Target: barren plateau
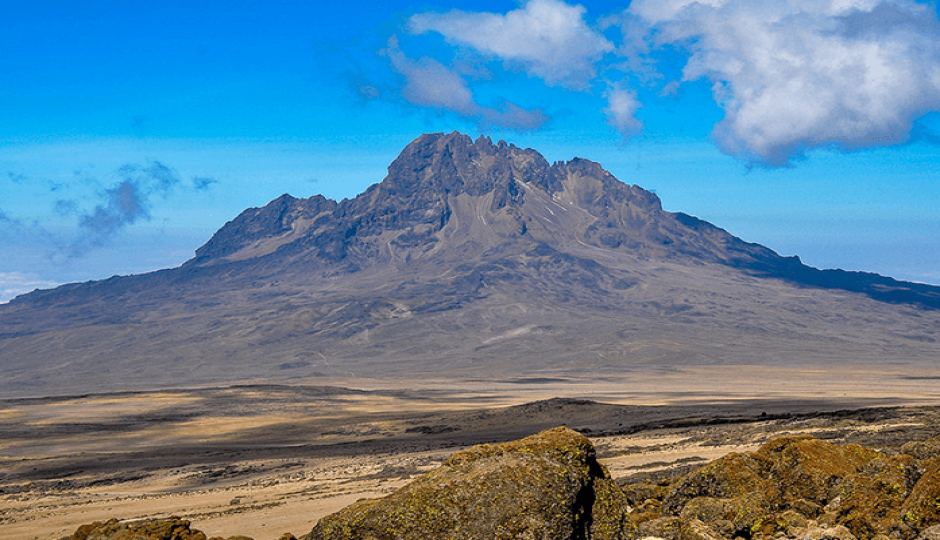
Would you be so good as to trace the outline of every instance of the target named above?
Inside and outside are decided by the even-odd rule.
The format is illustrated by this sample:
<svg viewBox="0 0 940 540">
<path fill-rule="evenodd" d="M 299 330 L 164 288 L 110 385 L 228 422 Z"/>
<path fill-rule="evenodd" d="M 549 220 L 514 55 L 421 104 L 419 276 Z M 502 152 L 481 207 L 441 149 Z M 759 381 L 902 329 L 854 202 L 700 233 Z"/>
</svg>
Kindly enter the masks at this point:
<svg viewBox="0 0 940 540">
<path fill-rule="evenodd" d="M 256 385 L 4 400 L 0 403 L 0 537 L 11 540 L 54 540 L 71 534 L 82 524 L 114 518 L 135 519 L 181 516 L 212 536 L 247 535 L 257 540 L 276 539 L 284 533 L 305 534 L 319 519 L 360 499 L 387 495 L 446 460 L 453 452 L 475 444 L 516 439 L 562 424 L 588 435 L 615 480 L 624 483 L 674 477 L 730 452 L 752 450 L 774 436 L 806 432 L 835 443 L 856 442 L 878 449 L 896 449 L 906 442 L 927 439 L 940 433 L 940 408 L 932 380 L 898 379 L 906 392 L 887 384 L 885 394 L 867 393 L 874 381 L 857 380 L 854 389 L 830 378 L 827 397 L 823 380 L 806 382 L 806 391 L 755 393 L 754 380 L 732 379 L 742 390 L 723 393 L 667 392 L 666 381 L 651 377 L 635 385 L 583 384 L 581 397 L 555 398 L 570 381 L 515 381 L 493 388 L 435 386 L 433 380 L 409 389 L 390 390 L 323 386 Z"/>
</svg>

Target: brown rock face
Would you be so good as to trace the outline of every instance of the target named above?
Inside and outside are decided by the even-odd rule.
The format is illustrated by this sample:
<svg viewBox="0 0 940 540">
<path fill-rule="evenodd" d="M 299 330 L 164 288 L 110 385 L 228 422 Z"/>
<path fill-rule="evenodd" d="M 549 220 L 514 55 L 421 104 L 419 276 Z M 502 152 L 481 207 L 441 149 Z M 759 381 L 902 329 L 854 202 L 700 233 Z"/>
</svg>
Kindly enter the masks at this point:
<svg viewBox="0 0 940 540">
<path fill-rule="evenodd" d="M 626 497 L 595 458 L 594 448 L 588 439 L 567 428 L 557 428 L 511 443 L 478 446 L 454 455 L 445 465 L 383 499 L 362 501 L 321 520 L 304 540 L 361 539 L 513 539 L 524 538 L 557 539 L 590 538 L 598 540 L 632 539 L 636 528 L 627 514 Z"/>
</svg>

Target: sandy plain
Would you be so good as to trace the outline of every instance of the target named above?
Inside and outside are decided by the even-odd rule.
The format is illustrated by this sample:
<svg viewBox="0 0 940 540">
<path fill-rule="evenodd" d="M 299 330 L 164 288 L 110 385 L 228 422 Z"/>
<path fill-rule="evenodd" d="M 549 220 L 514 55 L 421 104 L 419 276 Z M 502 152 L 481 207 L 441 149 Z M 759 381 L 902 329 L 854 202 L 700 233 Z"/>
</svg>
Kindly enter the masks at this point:
<svg viewBox="0 0 940 540">
<path fill-rule="evenodd" d="M 382 497 L 444 462 L 453 452 L 475 444 L 515 439 L 561 424 L 577 429 L 592 439 L 602 462 L 620 483 L 672 477 L 730 452 L 753 449 L 771 437 L 789 433 L 811 433 L 834 442 L 857 442 L 886 450 L 911 440 L 922 440 L 940 433 L 940 392 L 937 375 L 920 367 L 775 368 L 737 365 L 687 367 L 605 380 L 539 377 L 495 382 L 487 379 L 403 381 L 359 379 L 301 381 L 288 385 L 258 381 L 206 388 L 184 388 L 67 396 L 0 399 L 0 538 L 11 540 L 55 540 L 71 534 L 79 525 L 97 520 L 181 516 L 211 536 L 247 535 L 258 540 L 278 539 L 283 533 L 306 534 L 320 518 L 364 497 Z"/>
</svg>

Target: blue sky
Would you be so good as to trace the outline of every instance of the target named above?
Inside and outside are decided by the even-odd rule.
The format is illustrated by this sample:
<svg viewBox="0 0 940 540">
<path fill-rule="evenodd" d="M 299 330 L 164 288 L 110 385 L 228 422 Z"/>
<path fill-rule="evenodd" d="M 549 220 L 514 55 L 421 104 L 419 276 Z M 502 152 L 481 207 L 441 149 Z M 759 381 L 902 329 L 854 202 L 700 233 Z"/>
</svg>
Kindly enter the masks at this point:
<svg viewBox="0 0 940 540">
<path fill-rule="evenodd" d="M 283 193 L 350 198 L 384 177 L 385 167 L 420 133 L 457 130 L 475 136 L 481 133 L 541 151 L 550 161 L 583 157 L 597 161 L 623 181 L 656 191 L 667 210 L 686 212 L 817 267 L 872 271 L 904 279 L 940 284 L 940 28 L 936 4 L 899 0 L 657 0 L 564 2 L 560 0 L 345 3 L 286 1 L 250 2 L 57 1 L 3 2 L 0 30 L 0 190 L 0 301 L 36 288 L 176 266 L 243 209 L 264 204 Z"/>
</svg>

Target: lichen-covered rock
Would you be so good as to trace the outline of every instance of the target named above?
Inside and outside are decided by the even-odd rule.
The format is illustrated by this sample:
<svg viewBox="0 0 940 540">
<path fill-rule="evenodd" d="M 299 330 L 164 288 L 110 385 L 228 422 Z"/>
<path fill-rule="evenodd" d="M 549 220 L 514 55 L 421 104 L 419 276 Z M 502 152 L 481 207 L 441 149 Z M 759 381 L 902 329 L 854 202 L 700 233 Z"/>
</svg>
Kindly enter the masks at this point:
<svg viewBox="0 0 940 540">
<path fill-rule="evenodd" d="M 803 514 L 791 509 L 792 510 L 787 510 L 776 516 L 775 521 L 783 531 L 788 532 L 794 530 L 808 527 L 809 523 L 807 519 Z"/>
<path fill-rule="evenodd" d="M 940 458 L 940 435 L 924 441 L 912 441 L 905 444 L 901 447 L 901 452 L 917 459 L 926 460 L 936 458 Z"/>
<path fill-rule="evenodd" d="M 770 477 L 775 489 L 787 505 L 792 501 L 803 499 L 824 506 L 832 497 L 833 488 L 872 460 L 883 456 L 879 453 L 857 445 L 837 446 L 809 435 L 775 438 L 761 446 L 757 453 L 774 461 Z"/>
<path fill-rule="evenodd" d="M 680 513 L 680 518 L 687 521 L 698 520 L 705 522 L 712 522 L 721 519 L 726 518 L 727 510 L 727 506 L 725 500 L 712 497 L 698 497 L 691 500 L 685 505 Z"/>
<path fill-rule="evenodd" d="M 636 528 L 627 513 L 626 497 L 595 458 L 595 449 L 588 439 L 568 428 L 557 428 L 511 443 L 478 446 L 453 455 L 444 465 L 382 499 L 362 501 L 320 520 L 304 540 L 375 539 L 425 540 L 490 539 L 546 539 L 591 538 L 595 540 L 633 539 Z"/>
<path fill-rule="evenodd" d="M 62 540 L 206 540 L 206 535 L 200 531 L 190 528 L 190 522 L 176 517 L 170 518 L 131 522 L 122 522 L 116 519 L 112 519 L 106 522 L 96 522 L 80 526 L 71 536 Z"/>
<path fill-rule="evenodd" d="M 812 535 L 843 535 L 843 529 L 856 538 L 868 539 L 888 535 L 910 540 L 927 527 L 940 522 L 940 464 L 924 473 L 925 465 L 910 455 L 886 456 L 879 452 L 854 444 L 840 446 L 806 435 L 775 438 L 762 445 L 756 452 L 731 454 L 709 463 L 680 479 L 663 499 L 661 517 L 677 516 L 680 531 L 691 531 L 690 526 L 696 519 L 708 527 L 708 533 L 727 538 L 755 538 L 787 535 L 799 531 L 812 531 Z M 932 440 L 910 448 L 922 454 L 931 448 Z M 930 463 L 940 463 L 939 458 Z"/>
<path fill-rule="evenodd" d="M 636 507 L 642 506 L 646 501 L 653 500 L 662 500 L 668 493 L 668 487 L 657 485 L 650 483 L 634 483 L 621 486 L 622 490 L 626 496 L 628 501 L 631 506 Z"/>
<path fill-rule="evenodd" d="M 795 529 L 782 536 L 774 537 L 783 540 L 858 540 L 847 527 L 839 525 L 834 527 L 811 527 L 800 529 Z"/>
<path fill-rule="evenodd" d="M 765 494 L 771 487 L 766 478 L 774 464 L 773 461 L 762 455 L 753 453 L 746 454 L 732 453 L 708 464 L 694 471 L 681 479 L 664 500 L 662 509 L 665 514 L 678 515 L 689 501 L 701 497 L 707 497 L 723 499 L 747 496 L 757 493 Z"/>
<path fill-rule="evenodd" d="M 721 531 L 728 537 L 741 536 L 747 538 L 766 527 L 767 519 L 772 512 L 772 501 L 777 499 L 775 488 L 768 478 L 775 462 L 759 453 L 738 454 L 733 452 L 694 471 L 679 481 L 663 502 L 663 514 L 679 515 L 685 529 L 692 520 L 697 519 Z M 716 521 L 723 521 L 720 527 Z"/>
<path fill-rule="evenodd" d="M 637 534 L 641 539 L 656 538 L 663 540 L 677 540 L 681 523 L 679 518 L 675 517 L 662 517 L 641 523 L 638 527 Z"/>
<path fill-rule="evenodd" d="M 940 523 L 940 458 L 936 458 L 927 462 L 926 471 L 920 478 L 909 496 L 902 505 L 899 512 L 900 524 L 899 529 L 903 537 L 912 537 L 916 534 Z"/>
<path fill-rule="evenodd" d="M 873 460 L 856 474 L 848 476 L 842 484 L 836 520 L 847 527 L 859 538 L 871 538 L 879 534 L 888 534 L 896 523 L 900 507 L 911 493 L 920 475 L 916 461 L 908 454 Z"/>
<path fill-rule="evenodd" d="M 590 539 L 618 539 L 634 538 L 637 526 L 629 514 L 630 505 L 626 496 L 620 488 L 610 477 L 608 472 L 604 469 L 604 477 L 593 479 L 594 500 L 592 504 L 591 518 L 589 529 Z"/>
<path fill-rule="evenodd" d="M 789 508 L 807 518 L 814 518 L 823 512 L 823 507 L 813 502 L 802 499 L 797 499 L 789 502 Z"/>
<path fill-rule="evenodd" d="M 678 534 L 678 540 L 723 540 L 719 533 L 715 531 L 699 519 L 692 519 L 687 521 L 683 521 Z"/>
<path fill-rule="evenodd" d="M 916 540 L 940 540 L 940 525 L 934 525 L 920 532 Z"/>
</svg>

